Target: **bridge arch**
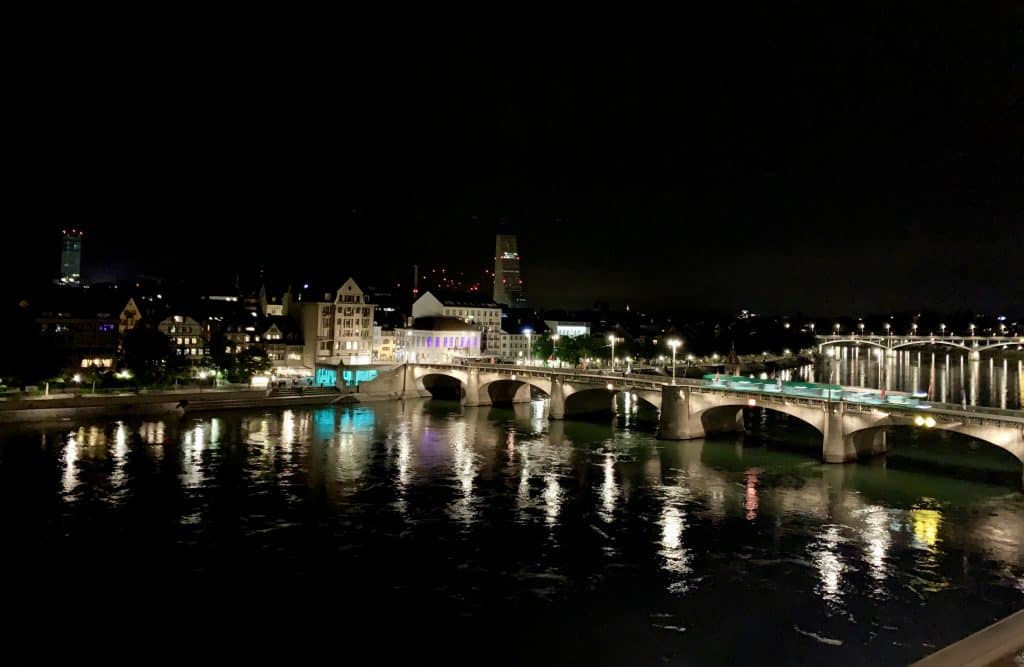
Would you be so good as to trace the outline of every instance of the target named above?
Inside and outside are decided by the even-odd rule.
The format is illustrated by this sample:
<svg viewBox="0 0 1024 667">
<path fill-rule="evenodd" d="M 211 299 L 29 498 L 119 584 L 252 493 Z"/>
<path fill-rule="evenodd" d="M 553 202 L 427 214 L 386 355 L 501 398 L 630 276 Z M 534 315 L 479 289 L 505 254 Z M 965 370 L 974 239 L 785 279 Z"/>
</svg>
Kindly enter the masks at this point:
<svg viewBox="0 0 1024 667">
<path fill-rule="evenodd" d="M 892 347 L 893 350 L 910 347 L 936 345 L 956 348 L 969 352 L 974 349 L 966 345 L 946 340 L 922 340 L 918 341 L 910 341 L 898 344 Z"/>
<path fill-rule="evenodd" d="M 724 401 L 694 411 L 693 416 L 699 419 L 706 433 L 712 433 L 724 430 L 735 430 L 742 422 L 742 410 L 751 407 L 760 408 L 790 416 L 806 424 L 820 433 L 824 433 L 823 413 L 819 410 L 810 409 L 804 406 L 792 405 L 785 403 L 762 403 L 758 401 L 753 407 L 747 400 Z"/>
<path fill-rule="evenodd" d="M 970 424 L 937 420 L 935 425 L 928 430 L 957 434 L 978 441 L 1007 453 L 1015 458 L 1021 465 L 1021 476 L 1024 481 L 1024 433 L 1019 429 L 1000 428 L 981 424 Z M 873 436 L 889 427 L 902 428 L 919 428 L 909 416 L 897 416 L 893 415 L 879 420 L 875 423 L 847 432 L 846 438 L 862 439 Z"/>
<path fill-rule="evenodd" d="M 551 389 L 550 383 L 534 377 L 513 375 L 509 377 L 497 375 L 493 377 L 481 377 L 478 389 L 478 403 L 483 404 L 528 402 L 530 398 L 530 389 L 534 388 L 549 397 Z"/>
</svg>

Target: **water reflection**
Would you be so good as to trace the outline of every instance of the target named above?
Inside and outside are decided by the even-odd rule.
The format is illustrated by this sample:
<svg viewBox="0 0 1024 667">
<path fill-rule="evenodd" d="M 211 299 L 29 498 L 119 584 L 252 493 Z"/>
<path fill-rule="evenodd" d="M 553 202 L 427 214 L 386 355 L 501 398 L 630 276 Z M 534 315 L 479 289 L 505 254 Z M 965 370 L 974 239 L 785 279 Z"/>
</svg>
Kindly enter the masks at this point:
<svg viewBox="0 0 1024 667">
<path fill-rule="evenodd" d="M 988 354 L 981 360 L 968 360 L 967 352 L 942 350 L 938 352 L 901 349 L 888 354 L 878 348 L 843 346 L 827 348 L 831 351 L 823 356 L 818 374 L 834 383 L 875 388 L 885 386 L 887 390 L 911 392 L 927 392 L 930 400 L 1015 409 L 1021 408 L 1024 394 L 1024 362 L 1009 356 L 1015 352 Z"/>
<path fill-rule="evenodd" d="M 906 662 L 922 654 L 921 639 L 914 654 L 894 654 L 891 642 L 864 643 L 864 619 L 911 607 L 927 627 L 943 626 L 964 634 L 974 629 L 958 625 L 966 615 L 980 623 L 1024 605 L 1024 497 L 1004 486 L 876 465 L 827 466 L 804 454 L 786 452 L 744 435 L 680 442 L 662 442 L 639 426 L 613 428 L 609 422 L 538 421 L 533 403 L 512 409 L 410 401 L 403 404 L 235 413 L 182 419 L 88 423 L 32 434 L 30 450 L 48 458 L 46 466 L 12 469 L 11 456 L 0 456 L 2 479 L 36 475 L 31 483 L 57 490 L 55 506 L 33 505 L 55 545 L 104 523 L 116 525 L 125 509 L 158 535 L 157 544 L 173 544 L 175 555 L 203 561 L 207 552 L 250 560 L 262 572 L 302 567 L 313 582 L 358 575 L 360 586 L 380 580 L 397 604 L 425 589 L 429 605 L 468 614 L 481 612 L 463 601 L 500 589 L 504 606 L 536 594 L 581 605 L 580 589 L 597 598 L 612 590 L 616 607 L 643 618 L 668 610 L 687 619 L 687 637 L 712 631 L 718 616 L 707 614 L 708 601 L 727 598 L 734 607 L 794 626 L 794 618 L 856 617 L 844 626 L 801 629 L 848 642 L 883 662 Z M 915 383 L 931 370 L 931 354 L 913 351 L 909 367 L 897 358 L 893 381 Z M 956 396 L 959 359 L 935 358 L 936 391 Z M 1014 364 L 997 364 L 996 389 L 1010 391 Z M 951 619 L 943 599 L 972 611 Z M 18 448 L 17 436 L 2 436 L 0 447 Z M 772 635 L 756 648 L 768 652 L 779 637 Z M 186 567 L 171 559 L 160 566 L 169 571 Z M 167 513 L 167 529 L 150 517 Z M 284 538 L 280 526 L 293 527 Z"/>
</svg>

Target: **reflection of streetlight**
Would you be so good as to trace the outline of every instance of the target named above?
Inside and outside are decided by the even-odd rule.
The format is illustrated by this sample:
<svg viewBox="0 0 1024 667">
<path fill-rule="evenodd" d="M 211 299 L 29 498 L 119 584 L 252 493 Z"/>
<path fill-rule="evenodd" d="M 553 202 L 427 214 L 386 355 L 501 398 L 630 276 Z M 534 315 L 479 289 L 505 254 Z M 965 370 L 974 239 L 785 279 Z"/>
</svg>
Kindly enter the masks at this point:
<svg viewBox="0 0 1024 667">
<path fill-rule="evenodd" d="M 678 349 L 683 343 L 678 339 L 672 339 L 667 342 L 672 351 L 672 384 L 674 385 L 676 382 L 676 354 Z"/>
</svg>

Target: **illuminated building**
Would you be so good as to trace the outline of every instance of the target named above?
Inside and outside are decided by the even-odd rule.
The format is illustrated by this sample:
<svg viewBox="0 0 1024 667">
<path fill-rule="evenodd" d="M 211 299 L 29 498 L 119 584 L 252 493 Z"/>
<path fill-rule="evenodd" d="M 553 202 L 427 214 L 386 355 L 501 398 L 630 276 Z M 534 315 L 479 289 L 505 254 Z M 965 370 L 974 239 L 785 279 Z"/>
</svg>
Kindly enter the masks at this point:
<svg viewBox="0 0 1024 667">
<path fill-rule="evenodd" d="M 520 259 L 517 249 L 517 239 L 515 235 L 503 234 L 497 234 L 496 240 L 493 302 L 515 308 L 524 308 L 527 304 L 520 267 Z"/>
<path fill-rule="evenodd" d="M 72 286 L 77 286 L 81 284 L 81 254 L 83 231 L 75 229 L 69 230 L 63 230 L 62 235 L 61 269 L 58 284 Z"/>
</svg>

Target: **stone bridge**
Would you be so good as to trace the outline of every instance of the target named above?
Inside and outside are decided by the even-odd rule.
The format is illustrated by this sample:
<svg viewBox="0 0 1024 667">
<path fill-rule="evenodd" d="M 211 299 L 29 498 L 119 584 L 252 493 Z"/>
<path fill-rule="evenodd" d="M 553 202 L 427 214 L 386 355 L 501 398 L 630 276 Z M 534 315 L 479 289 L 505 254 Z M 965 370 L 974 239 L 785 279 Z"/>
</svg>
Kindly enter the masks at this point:
<svg viewBox="0 0 1024 667">
<path fill-rule="evenodd" d="M 430 396 L 423 381 L 431 376 L 442 376 L 459 382 L 463 405 L 476 406 L 530 401 L 532 387 L 549 398 L 548 418 L 558 420 L 612 409 L 616 395 L 628 391 L 633 399 L 658 411 L 659 438 L 673 440 L 697 439 L 709 434 L 743 430 L 743 408 L 759 407 L 788 415 L 813 427 L 822 436 L 822 460 L 831 463 L 843 463 L 887 451 L 886 429 L 895 426 L 923 427 L 926 418 L 928 428 L 959 433 L 992 444 L 1014 455 L 1024 466 L 1024 412 L 932 403 L 921 406 L 888 403 L 876 400 L 870 403 L 863 392 L 843 392 L 849 400 L 815 396 L 793 395 L 769 388 L 739 390 L 700 380 L 680 380 L 678 384 L 656 376 L 629 376 L 522 367 L 431 364 L 404 364 L 401 396 Z"/>
</svg>

